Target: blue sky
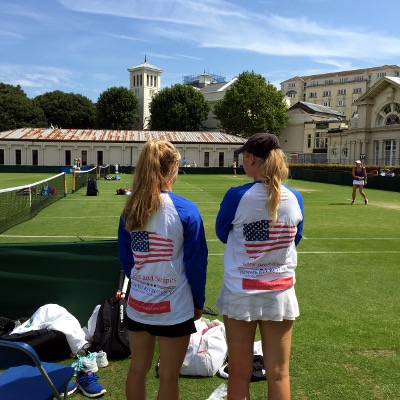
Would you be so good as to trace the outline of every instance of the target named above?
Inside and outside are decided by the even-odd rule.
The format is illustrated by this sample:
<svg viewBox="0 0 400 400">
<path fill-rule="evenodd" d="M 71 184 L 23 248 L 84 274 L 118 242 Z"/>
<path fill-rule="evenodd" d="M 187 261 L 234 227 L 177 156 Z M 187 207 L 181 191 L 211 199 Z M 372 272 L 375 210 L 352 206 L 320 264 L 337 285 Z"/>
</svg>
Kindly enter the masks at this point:
<svg viewBox="0 0 400 400">
<path fill-rule="evenodd" d="M 224 76 L 228 80 L 244 71 L 255 71 L 279 88 L 279 83 L 292 77 L 400 63 L 400 34 L 398 28 L 399 0 L 387 0 L 383 3 L 349 0 L 106 0 L 2 0 L 0 4 L 0 82 L 21 86 L 29 98 L 55 90 L 81 94 L 96 102 L 102 92 L 113 86 L 129 87 L 129 74 L 127 69 L 143 62 L 146 55 L 148 63 L 162 69 L 161 86 L 165 87 L 182 82 L 182 76 L 208 72 Z"/>
</svg>

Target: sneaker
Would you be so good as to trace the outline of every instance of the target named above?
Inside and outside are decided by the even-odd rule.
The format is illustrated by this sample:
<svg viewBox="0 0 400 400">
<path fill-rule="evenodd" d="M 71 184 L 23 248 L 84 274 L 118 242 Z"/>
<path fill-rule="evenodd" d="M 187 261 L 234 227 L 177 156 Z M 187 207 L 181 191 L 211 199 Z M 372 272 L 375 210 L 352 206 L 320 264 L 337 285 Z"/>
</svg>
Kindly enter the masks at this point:
<svg viewBox="0 0 400 400">
<path fill-rule="evenodd" d="M 87 356 L 83 357 L 81 357 L 78 353 L 77 358 L 79 359 L 70 365 L 75 368 L 75 375 L 80 371 L 84 372 L 93 371 L 91 372 L 96 372 L 98 371 L 98 367 L 96 361 L 96 354 L 98 353 L 91 353 L 89 352 Z"/>
<path fill-rule="evenodd" d="M 368 203 L 368 199 L 364 199 L 366 200 L 364 201 L 366 206 Z"/>
<path fill-rule="evenodd" d="M 67 388 L 67 392 L 68 396 L 69 396 L 74 393 L 77 389 L 78 385 L 76 382 L 72 381 L 70 383 L 69 381 Z M 64 393 L 61 393 L 61 397 L 64 398 Z M 53 399 L 56 400 L 56 398 Z"/>
<path fill-rule="evenodd" d="M 101 350 L 96 354 L 96 361 L 97 365 L 99 368 L 103 368 L 109 365 L 106 352 L 105 352 Z"/>
<path fill-rule="evenodd" d="M 351 203 L 351 205 L 354 205 L 355 203 L 354 199 Z"/>
<path fill-rule="evenodd" d="M 106 391 L 98 381 L 99 377 L 91 371 L 87 372 L 80 372 L 76 380 L 78 388 L 78 390 L 82 392 L 82 394 L 88 397 L 92 398 L 97 397 L 103 395 Z"/>
</svg>

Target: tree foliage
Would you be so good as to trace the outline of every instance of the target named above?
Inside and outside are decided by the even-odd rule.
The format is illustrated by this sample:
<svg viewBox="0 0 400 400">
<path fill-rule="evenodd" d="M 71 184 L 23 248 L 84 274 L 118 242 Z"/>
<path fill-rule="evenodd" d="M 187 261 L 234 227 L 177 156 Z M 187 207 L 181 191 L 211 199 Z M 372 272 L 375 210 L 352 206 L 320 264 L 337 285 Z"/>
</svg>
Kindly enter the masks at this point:
<svg viewBox="0 0 400 400">
<path fill-rule="evenodd" d="M 224 98 L 216 103 L 214 109 L 214 114 L 220 122 L 220 127 L 228 133 L 244 137 L 248 137 L 258 132 L 269 132 L 279 136 L 281 129 L 285 126 L 288 119 L 286 113 L 287 107 L 284 101 L 284 95 L 270 83 L 266 81 L 264 77 L 256 73 L 245 71 L 239 75 L 237 79 L 226 92 Z"/>
<path fill-rule="evenodd" d="M 45 115 L 40 107 L 36 106 L 32 100 L 28 98 L 24 91 L 23 91 L 19 85 L 15 86 L 7 84 L 0 83 L 0 131 L 4 131 L 27 127 L 38 128 L 46 128 L 48 124 Z"/>
<path fill-rule="evenodd" d="M 48 92 L 42 95 L 37 96 L 33 100 L 35 104 L 41 107 L 45 114 L 49 124 L 60 128 L 73 129 L 84 129 L 93 128 L 95 121 L 96 109 L 92 101 L 86 97 L 79 94 L 67 93 L 57 90 L 52 92 Z"/>
<path fill-rule="evenodd" d="M 164 88 L 154 96 L 150 105 L 151 121 L 151 129 L 156 130 L 162 130 L 166 131 L 171 130 L 194 131 L 203 130 L 203 122 L 207 117 L 210 110 L 210 105 L 205 99 L 202 93 L 197 90 L 192 86 L 180 84 L 176 84 L 168 88 Z"/>
<path fill-rule="evenodd" d="M 140 119 L 136 112 L 139 104 L 138 100 L 130 90 L 124 87 L 112 87 L 100 94 L 97 104 L 97 113 L 98 129 L 130 130 L 135 129 L 135 125 Z"/>
</svg>

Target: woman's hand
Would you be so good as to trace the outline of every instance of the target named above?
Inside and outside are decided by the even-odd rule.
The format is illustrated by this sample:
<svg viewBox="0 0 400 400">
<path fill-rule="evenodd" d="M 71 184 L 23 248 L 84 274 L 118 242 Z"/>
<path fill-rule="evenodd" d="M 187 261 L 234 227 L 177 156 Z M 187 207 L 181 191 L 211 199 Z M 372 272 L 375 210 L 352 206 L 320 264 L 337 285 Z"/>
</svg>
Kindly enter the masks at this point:
<svg viewBox="0 0 400 400">
<path fill-rule="evenodd" d="M 200 310 L 195 308 L 194 311 L 194 320 L 196 320 L 200 319 L 203 313 L 203 310 Z"/>
</svg>

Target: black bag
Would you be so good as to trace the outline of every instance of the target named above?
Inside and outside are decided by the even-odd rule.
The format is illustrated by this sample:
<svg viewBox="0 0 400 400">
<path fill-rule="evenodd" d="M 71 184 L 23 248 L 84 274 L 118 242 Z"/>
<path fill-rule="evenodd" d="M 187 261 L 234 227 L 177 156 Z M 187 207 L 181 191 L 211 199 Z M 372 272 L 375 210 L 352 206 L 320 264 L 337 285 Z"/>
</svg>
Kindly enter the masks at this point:
<svg viewBox="0 0 400 400">
<path fill-rule="evenodd" d="M 86 195 L 89 196 L 97 196 L 99 193 L 99 191 L 97 187 L 97 183 L 96 179 L 90 178 L 89 179 L 87 185 L 87 191 Z"/>
<path fill-rule="evenodd" d="M 60 331 L 45 328 L 38 330 L 34 330 L 23 333 L 5 334 L 0 335 L 0 339 L 16 342 L 23 342 L 29 344 L 37 353 L 41 361 L 49 362 L 70 358 L 71 350 L 64 333 Z"/>
<path fill-rule="evenodd" d="M 107 353 L 108 359 L 119 359 L 127 357 L 130 355 L 129 337 L 128 331 L 124 325 L 124 318 L 126 310 L 126 305 L 125 292 L 126 288 L 121 290 L 124 279 L 124 275 L 122 271 L 119 285 L 116 296 L 105 300 L 101 306 L 97 318 L 95 331 L 93 337 L 93 341 L 90 348 L 97 352 L 101 350 Z M 126 279 L 124 283 L 128 283 Z"/>
</svg>

